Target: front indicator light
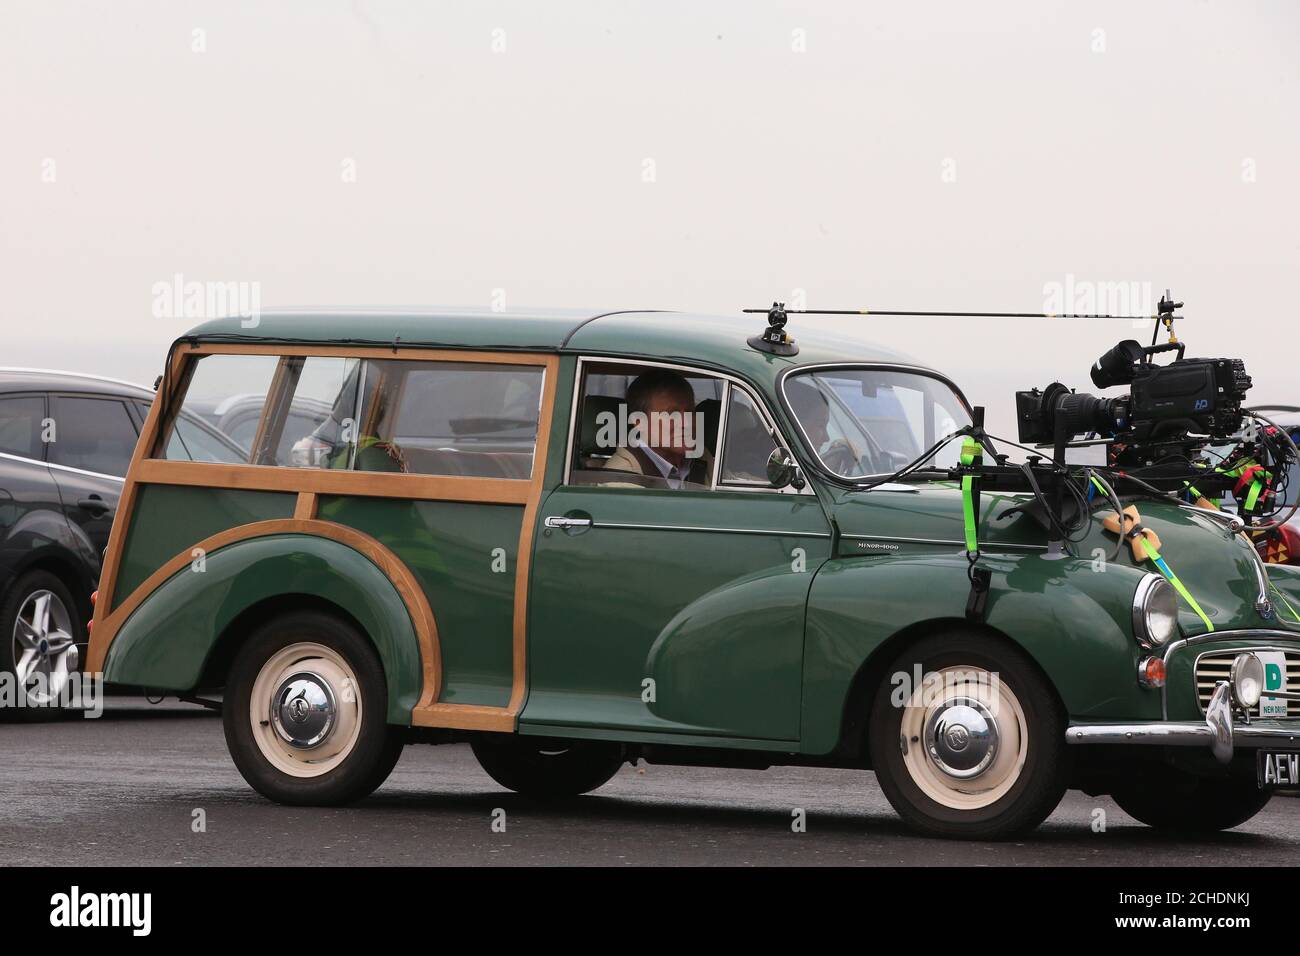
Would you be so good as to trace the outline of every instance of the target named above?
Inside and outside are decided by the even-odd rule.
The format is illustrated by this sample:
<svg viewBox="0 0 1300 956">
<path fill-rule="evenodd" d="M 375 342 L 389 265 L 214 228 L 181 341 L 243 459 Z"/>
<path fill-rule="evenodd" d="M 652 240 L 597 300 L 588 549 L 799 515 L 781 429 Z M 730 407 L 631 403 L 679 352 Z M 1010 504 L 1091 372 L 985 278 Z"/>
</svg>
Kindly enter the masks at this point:
<svg viewBox="0 0 1300 956">
<path fill-rule="evenodd" d="M 1163 659 L 1156 657 L 1147 657 L 1138 662 L 1138 683 L 1145 689 L 1159 688 L 1165 686 L 1166 678 L 1166 671 Z"/>
<path fill-rule="evenodd" d="M 1262 694 L 1265 678 L 1264 665 L 1254 653 L 1247 652 L 1237 656 L 1232 663 L 1229 676 L 1233 697 L 1241 708 L 1249 712 L 1258 705 Z"/>
</svg>

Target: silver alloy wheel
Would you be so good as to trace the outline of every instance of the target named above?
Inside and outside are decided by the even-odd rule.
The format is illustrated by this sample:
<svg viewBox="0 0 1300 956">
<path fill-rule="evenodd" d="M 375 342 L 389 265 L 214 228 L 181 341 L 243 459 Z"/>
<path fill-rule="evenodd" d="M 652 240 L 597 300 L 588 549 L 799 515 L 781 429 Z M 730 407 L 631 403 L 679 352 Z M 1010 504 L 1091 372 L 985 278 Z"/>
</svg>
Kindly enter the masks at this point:
<svg viewBox="0 0 1300 956">
<path fill-rule="evenodd" d="M 71 615 L 61 599 L 51 591 L 43 589 L 30 593 L 20 607 L 15 622 L 12 638 L 16 680 L 26 695 L 26 704 L 38 706 L 47 706 L 58 700 L 68 682 L 69 676 L 79 666 L 79 654 L 72 631 Z"/>
</svg>

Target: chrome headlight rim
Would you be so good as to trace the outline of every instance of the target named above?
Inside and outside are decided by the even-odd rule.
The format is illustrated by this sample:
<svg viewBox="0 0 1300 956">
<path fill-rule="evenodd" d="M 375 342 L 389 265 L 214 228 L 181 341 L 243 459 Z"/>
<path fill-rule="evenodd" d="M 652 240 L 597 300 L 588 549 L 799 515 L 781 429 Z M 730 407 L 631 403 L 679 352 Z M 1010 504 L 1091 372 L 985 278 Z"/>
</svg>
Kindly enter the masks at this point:
<svg viewBox="0 0 1300 956">
<path fill-rule="evenodd" d="M 1146 573 L 1139 582 L 1134 594 L 1132 620 L 1135 637 L 1146 648 L 1165 647 L 1180 634 L 1177 622 L 1177 594 L 1173 587 L 1164 576 L 1156 573 Z M 1167 623 L 1163 626 L 1153 617 L 1158 613 L 1163 614 Z M 1163 602 L 1167 607 L 1161 608 L 1156 606 L 1157 602 Z"/>
</svg>

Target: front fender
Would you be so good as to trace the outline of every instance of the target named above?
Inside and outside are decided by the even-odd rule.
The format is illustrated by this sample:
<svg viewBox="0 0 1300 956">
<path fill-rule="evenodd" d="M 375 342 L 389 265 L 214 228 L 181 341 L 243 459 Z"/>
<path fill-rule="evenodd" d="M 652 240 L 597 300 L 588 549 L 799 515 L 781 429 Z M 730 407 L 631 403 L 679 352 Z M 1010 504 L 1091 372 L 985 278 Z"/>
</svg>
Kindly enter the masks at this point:
<svg viewBox="0 0 1300 956">
<path fill-rule="evenodd" d="M 775 740 L 798 740 L 800 725 L 799 678 L 803 648 L 798 636 L 804 627 L 804 610 L 812 575 L 792 572 L 784 563 L 735 579 L 689 603 L 666 625 L 648 652 L 646 668 L 658 693 L 648 707 L 656 717 L 700 732 L 723 727 L 750 737 Z"/>
<path fill-rule="evenodd" d="M 1021 556 L 987 555 L 979 564 L 993 572 L 985 622 L 1021 646 L 1047 675 L 1071 717 L 1132 719 L 1160 717 L 1160 693 L 1141 689 L 1136 680 L 1137 645 L 1131 634 L 1131 599 L 1143 572 L 1111 563 L 1096 571 L 1092 562 L 1073 558 L 1048 560 L 1040 553 Z M 843 558 L 829 561 L 818 573 L 810 593 L 805 649 L 802 735 L 805 752 L 827 753 L 837 745 L 853 677 L 891 637 L 906 629 L 945 619 L 963 621 L 970 587 L 964 553 Z"/>
<path fill-rule="evenodd" d="M 242 612 L 265 600 L 300 594 L 334 604 L 352 616 L 375 646 L 384 667 L 388 689 L 388 723 L 408 724 L 420 693 L 421 661 L 418 639 L 405 604 L 387 576 L 364 555 L 342 543 L 313 535 L 279 534 L 236 542 L 207 554 L 201 571 L 190 566 L 176 573 L 146 598 L 119 630 L 108 649 L 104 672 L 108 682 L 182 692 L 195 691 L 219 637 Z"/>
</svg>

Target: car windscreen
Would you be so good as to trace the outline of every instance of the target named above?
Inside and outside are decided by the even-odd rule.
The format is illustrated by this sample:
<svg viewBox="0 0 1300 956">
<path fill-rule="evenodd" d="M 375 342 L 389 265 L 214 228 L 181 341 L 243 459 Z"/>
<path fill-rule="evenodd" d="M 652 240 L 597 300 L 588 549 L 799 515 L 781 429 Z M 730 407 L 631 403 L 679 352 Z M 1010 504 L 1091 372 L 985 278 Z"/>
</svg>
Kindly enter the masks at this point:
<svg viewBox="0 0 1300 956">
<path fill-rule="evenodd" d="M 960 397 L 944 380 L 929 375 L 892 369 L 830 368 L 792 374 L 784 383 L 784 395 L 809 445 L 829 472 L 850 479 L 890 474 L 911 463 L 942 438 L 970 423 L 970 416 Z M 930 457 L 929 465 L 949 468 L 957 463 L 960 443 L 954 440 Z"/>
</svg>

